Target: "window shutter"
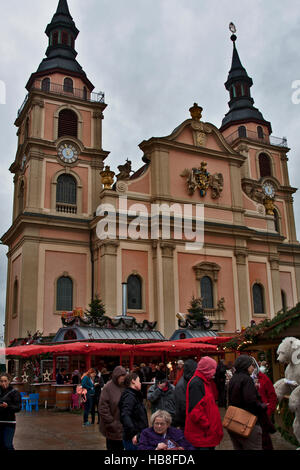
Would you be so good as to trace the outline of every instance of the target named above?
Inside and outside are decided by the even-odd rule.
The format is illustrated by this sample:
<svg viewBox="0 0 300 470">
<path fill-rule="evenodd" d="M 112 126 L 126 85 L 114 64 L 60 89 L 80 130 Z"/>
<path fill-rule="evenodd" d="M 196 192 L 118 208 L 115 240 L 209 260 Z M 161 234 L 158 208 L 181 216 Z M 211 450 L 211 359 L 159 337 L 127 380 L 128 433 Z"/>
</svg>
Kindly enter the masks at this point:
<svg viewBox="0 0 300 470">
<path fill-rule="evenodd" d="M 72 136 L 77 138 L 78 130 L 78 119 L 76 114 L 72 110 L 64 109 L 59 113 L 58 134 L 58 138 L 64 136 Z"/>
</svg>

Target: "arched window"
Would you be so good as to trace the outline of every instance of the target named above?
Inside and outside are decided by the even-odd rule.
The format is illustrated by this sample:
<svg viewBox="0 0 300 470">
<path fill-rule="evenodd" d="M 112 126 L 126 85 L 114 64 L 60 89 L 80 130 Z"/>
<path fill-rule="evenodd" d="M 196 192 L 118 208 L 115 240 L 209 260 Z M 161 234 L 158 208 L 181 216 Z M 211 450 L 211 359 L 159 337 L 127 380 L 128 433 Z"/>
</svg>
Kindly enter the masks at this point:
<svg viewBox="0 0 300 470">
<path fill-rule="evenodd" d="M 244 126 L 239 126 L 238 131 L 238 135 L 240 138 L 244 138 L 247 137 L 246 127 Z"/>
<path fill-rule="evenodd" d="M 263 287 L 261 284 L 255 283 L 253 286 L 252 291 L 253 295 L 253 299 L 254 313 L 257 314 L 261 314 L 265 313 L 264 302 L 264 296 Z"/>
<path fill-rule="evenodd" d="M 268 176 L 272 176 L 271 169 L 271 164 L 269 156 L 267 154 L 261 153 L 259 156 L 259 163 L 260 175 L 262 178 Z"/>
<path fill-rule="evenodd" d="M 75 331 L 73 330 L 69 330 L 65 333 L 64 337 L 64 341 L 77 340 L 77 336 Z"/>
<path fill-rule="evenodd" d="M 201 290 L 201 296 L 203 299 L 202 304 L 203 308 L 210 308 L 210 309 L 214 308 L 213 299 L 213 284 L 211 278 L 207 276 L 202 277 L 202 278 L 200 282 Z"/>
<path fill-rule="evenodd" d="M 58 44 L 58 31 L 54 31 L 56 32 L 53 32 L 52 39 L 52 45 L 55 46 Z"/>
<path fill-rule="evenodd" d="M 71 278 L 63 276 L 58 279 L 56 293 L 57 293 L 56 298 L 56 310 L 59 311 L 72 311 L 73 309 L 73 282 Z"/>
<path fill-rule="evenodd" d="M 64 92 L 71 93 L 73 93 L 73 81 L 72 79 L 67 77 L 67 78 L 64 79 Z"/>
<path fill-rule="evenodd" d="M 69 109 L 64 109 L 59 113 L 58 126 L 58 138 L 64 136 L 72 136 L 77 138 L 78 130 L 78 118 L 75 112 Z"/>
<path fill-rule="evenodd" d="M 12 312 L 13 316 L 16 316 L 18 313 L 18 304 L 19 288 L 19 284 L 17 278 L 14 282 L 13 289 L 13 303 Z"/>
<path fill-rule="evenodd" d="M 257 126 L 257 134 L 259 139 L 263 140 L 264 136 L 263 130 L 261 126 Z"/>
<path fill-rule="evenodd" d="M 50 90 L 50 78 L 46 77 L 48 78 L 43 79 L 42 81 L 42 85 L 41 87 L 42 91 L 49 92 Z"/>
<path fill-rule="evenodd" d="M 62 33 L 62 44 L 64 45 L 68 45 L 68 33 L 64 31 Z"/>
<path fill-rule="evenodd" d="M 142 283 L 141 278 L 137 275 L 130 275 L 128 278 L 127 282 L 128 296 L 128 309 L 132 309 L 141 310 L 142 308 Z"/>
<path fill-rule="evenodd" d="M 285 312 L 287 309 L 287 305 L 286 294 L 282 289 L 281 291 L 282 307 L 282 308 Z"/>
<path fill-rule="evenodd" d="M 60 204 L 71 204 L 76 205 L 77 201 L 77 186 L 76 181 L 73 176 L 67 174 L 63 174 L 58 177 L 57 182 L 56 202 Z"/>
</svg>

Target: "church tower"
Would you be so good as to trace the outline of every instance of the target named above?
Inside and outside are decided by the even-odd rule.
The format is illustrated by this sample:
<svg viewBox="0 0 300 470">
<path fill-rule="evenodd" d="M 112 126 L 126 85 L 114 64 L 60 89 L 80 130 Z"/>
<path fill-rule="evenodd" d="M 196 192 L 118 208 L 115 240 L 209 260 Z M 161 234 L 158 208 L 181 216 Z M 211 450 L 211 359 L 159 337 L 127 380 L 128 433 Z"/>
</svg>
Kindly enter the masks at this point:
<svg viewBox="0 0 300 470">
<path fill-rule="evenodd" d="M 18 337 L 25 337 L 27 332 L 43 331 L 47 334 L 56 332 L 60 324 L 58 315 L 65 310 L 71 310 L 77 306 L 87 307 L 91 299 L 91 249 L 90 244 L 91 232 L 90 223 L 99 204 L 99 195 L 102 186 L 99 173 L 103 168 L 103 162 L 109 153 L 102 150 L 102 128 L 103 112 L 106 107 L 103 93 L 93 93 L 94 87 L 76 59 L 75 43 L 79 32 L 73 20 L 66 0 L 59 0 L 57 9 L 45 32 L 49 40 L 46 56 L 37 69 L 30 77 L 26 86 L 28 93 L 19 111 L 15 124 L 18 129 L 18 147 L 15 159 L 9 170 L 14 174 L 14 197 L 12 225 L 1 240 L 9 247 L 8 256 L 7 299 L 6 310 L 6 341 Z"/>
<path fill-rule="evenodd" d="M 295 267 L 295 281 L 297 285 L 297 295 L 293 294 L 295 299 L 300 297 L 299 245 L 296 234 L 292 195 L 296 192 L 296 188 L 291 187 L 289 180 L 287 162 L 287 154 L 289 150 L 286 139 L 272 136 L 272 130 L 271 123 L 265 120 L 261 112 L 253 106 L 254 102 L 250 92 L 253 82 L 241 62 L 236 45 L 237 38 L 235 27 L 231 22 L 230 27 L 232 32 L 231 39 L 233 43 L 232 63 L 225 86 L 230 95 L 229 110 L 223 119 L 220 130 L 228 143 L 246 159 L 241 169 L 241 177 L 236 179 L 233 185 L 241 187 L 244 212 L 244 219 L 246 227 L 257 230 L 256 237 L 249 241 L 237 240 L 236 252 L 239 275 L 240 293 L 250 283 L 252 295 L 250 304 L 242 297 L 241 311 L 264 311 L 265 295 L 261 288 L 262 283 L 258 275 L 263 261 L 262 254 L 266 253 L 266 261 L 269 267 L 269 276 L 272 286 L 269 297 L 274 299 L 271 315 L 288 305 L 294 305 L 291 298 L 292 272 Z M 256 306 L 254 298 L 258 298 Z"/>
</svg>

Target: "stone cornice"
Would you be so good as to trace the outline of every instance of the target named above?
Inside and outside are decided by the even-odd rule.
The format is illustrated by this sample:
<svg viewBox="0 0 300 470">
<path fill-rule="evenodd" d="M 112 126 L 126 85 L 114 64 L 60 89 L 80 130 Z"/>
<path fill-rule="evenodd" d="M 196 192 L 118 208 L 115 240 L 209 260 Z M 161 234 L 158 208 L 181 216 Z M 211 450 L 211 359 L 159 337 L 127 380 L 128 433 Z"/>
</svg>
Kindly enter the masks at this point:
<svg viewBox="0 0 300 470">
<path fill-rule="evenodd" d="M 239 166 L 242 166 L 247 157 L 241 155 L 237 153 L 233 154 L 226 153 L 225 151 L 219 151 L 207 148 L 208 147 L 200 147 L 175 141 L 168 140 L 163 138 L 152 138 L 147 141 L 143 141 L 139 146 L 144 153 L 148 156 L 150 151 L 157 150 L 172 150 L 183 151 L 189 153 L 198 154 L 202 159 L 206 155 L 221 160 L 225 160 L 229 162 L 235 162 L 239 163 Z"/>
</svg>

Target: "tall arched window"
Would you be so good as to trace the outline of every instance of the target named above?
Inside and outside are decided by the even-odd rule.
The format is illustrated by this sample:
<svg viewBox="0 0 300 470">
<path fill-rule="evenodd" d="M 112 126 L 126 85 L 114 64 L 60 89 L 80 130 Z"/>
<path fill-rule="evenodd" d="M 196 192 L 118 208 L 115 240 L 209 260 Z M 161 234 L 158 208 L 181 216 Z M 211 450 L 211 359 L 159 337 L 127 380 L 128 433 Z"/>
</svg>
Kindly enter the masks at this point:
<svg viewBox="0 0 300 470">
<path fill-rule="evenodd" d="M 63 31 L 62 34 L 62 44 L 64 45 L 68 45 L 68 33 L 65 31 Z"/>
<path fill-rule="evenodd" d="M 245 126 L 239 126 L 238 131 L 238 136 L 241 138 L 243 138 L 247 137 L 246 128 Z"/>
<path fill-rule="evenodd" d="M 64 109 L 59 113 L 58 126 L 58 138 L 64 136 L 72 136 L 77 138 L 78 132 L 78 118 L 75 112 L 69 109 Z"/>
<path fill-rule="evenodd" d="M 263 287 L 261 284 L 255 283 L 252 289 L 253 299 L 254 313 L 258 314 L 262 314 L 265 313 L 264 302 L 264 292 Z"/>
<path fill-rule="evenodd" d="M 64 81 L 64 91 L 68 93 L 73 93 L 73 80 L 70 78 L 65 78 Z"/>
<path fill-rule="evenodd" d="M 58 177 L 57 182 L 56 202 L 63 204 L 71 204 L 76 205 L 77 201 L 77 186 L 76 181 L 73 176 L 67 174 L 63 174 Z"/>
<path fill-rule="evenodd" d="M 282 307 L 282 308 L 285 312 L 287 309 L 287 305 L 286 294 L 282 289 L 281 291 Z"/>
<path fill-rule="evenodd" d="M 56 32 L 53 32 L 52 39 L 52 45 L 55 46 L 58 44 L 58 31 L 54 31 Z"/>
<path fill-rule="evenodd" d="M 258 138 L 262 140 L 263 140 L 264 136 L 263 130 L 261 126 L 257 126 L 257 130 Z"/>
<path fill-rule="evenodd" d="M 12 312 L 13 316 L 16 316 L 18 313 L 18 304 L 19 288 L 19 284 L 17 278 L 14 282 L 13 289 L 13 301 Z"/>
<path fill-rule="evenodd" d="M 132 309 L 141 310 L 142 308 L 142 283 L 141 278 L 137 275 L 130 275 L 128 278 L 127 282 L 128 302 L 128 309 L 134 310 Z"/>
<path fill-rule="evenodd" d="M 57 283 L 56 296 L 56 310 L 59 311 L 72 311 L 73 309 L 73 283 L 72 278 L 63 276 L 58 279 Z"/>
<path fill-rule="evenodd" d="M 50 78 L 47 77 L 42 80 L 42 85 L 41 87 L 42 91 L 49 92 L 50 90 Z"/>
<path fill-rule="evenodd" d="M 202 277 L 202 278 L 200 282 L 201 290 L 201 296 L 203 300 L 202 303 L 203 308 L 214 308 L 213 297 L 213 284 L 211 278 L 207 276 Z"/>
<path fill-rule="evenodd" d="M 262 178 L 268 176 L 272 176 L 271 169 L 271 163 L 270 158 L 267 154 L 261 153 L 259 156 L 259 163 L 260 175 Z"/>
</svg>

